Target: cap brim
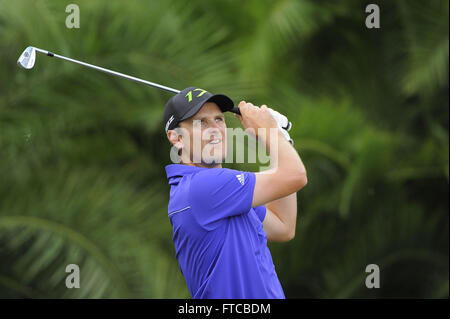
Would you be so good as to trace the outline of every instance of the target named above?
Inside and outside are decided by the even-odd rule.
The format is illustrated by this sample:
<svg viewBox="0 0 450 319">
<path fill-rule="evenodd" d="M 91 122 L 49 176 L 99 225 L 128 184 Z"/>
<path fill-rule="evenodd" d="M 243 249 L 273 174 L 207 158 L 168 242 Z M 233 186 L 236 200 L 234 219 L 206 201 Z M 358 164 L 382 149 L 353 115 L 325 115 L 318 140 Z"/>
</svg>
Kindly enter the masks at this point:
<svg viewBox="0 0 450 319">
<path fill-rule="evenodd" d="M 230 98 L 225 95 L 221 94 L 216 94 L 209 98 L 205 103 L 208 102 L 213 102 L 217 104 L 223 113 L 224 112 L 229 111 L 234 107 L 234 103 Z"/>
<path fill-rule="evenodd" d="M 200 103 L 188 111 L 179 121 L 182 121 L 191 117 L 195 115 L 201 108 L 205 103 L 209 102 L 213 102 L 218 105 L 222 112 L 230 111 L 234 108 L 234 103 L 230 98 L 225 95 L 219 94 L 217 94 L 212 96 L 205 101 L 201 103 Z"/>
</svg>

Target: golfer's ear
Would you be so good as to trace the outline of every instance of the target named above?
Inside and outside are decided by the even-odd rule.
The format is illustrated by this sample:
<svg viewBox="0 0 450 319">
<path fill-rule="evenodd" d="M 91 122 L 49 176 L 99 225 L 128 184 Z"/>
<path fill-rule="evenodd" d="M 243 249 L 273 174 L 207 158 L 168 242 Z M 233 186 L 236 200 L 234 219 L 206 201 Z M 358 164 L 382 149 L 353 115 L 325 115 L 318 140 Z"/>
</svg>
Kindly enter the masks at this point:
<svg viewBox="0 0 450 319">
<path fill-rule="evenodd" d="M 179 149 L 183 148 L 182 135 L 180 134 L 175 130 L 168 130 L 167 135 L 167 137 L 168 139 L 171 144 Z"/>
</svg>

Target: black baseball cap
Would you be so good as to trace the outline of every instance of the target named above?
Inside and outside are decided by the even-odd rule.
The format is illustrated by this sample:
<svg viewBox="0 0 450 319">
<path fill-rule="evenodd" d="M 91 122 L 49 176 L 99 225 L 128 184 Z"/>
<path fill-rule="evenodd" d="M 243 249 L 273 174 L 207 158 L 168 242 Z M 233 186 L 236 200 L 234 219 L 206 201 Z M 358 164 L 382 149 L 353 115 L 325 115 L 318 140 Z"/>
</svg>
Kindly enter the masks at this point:
<svg viewBox="0 0 450 319">
<path fill-rule="evenodd" d="M 164 112 L 163 119 L 165 127 L 165 132 L 174 128 L 177 127 L 178 123 L 195 115 L 206 102 L 212 102 L 216 103 L 223 113 L 224 112 L 229 111 L 233 109 L 234 105 L 233 101 L 228 97 L 222 94 L 213 94 L 205 90 L 195 87 L 188 87 L 171 98 L 167 103 Z"/>
</svg>

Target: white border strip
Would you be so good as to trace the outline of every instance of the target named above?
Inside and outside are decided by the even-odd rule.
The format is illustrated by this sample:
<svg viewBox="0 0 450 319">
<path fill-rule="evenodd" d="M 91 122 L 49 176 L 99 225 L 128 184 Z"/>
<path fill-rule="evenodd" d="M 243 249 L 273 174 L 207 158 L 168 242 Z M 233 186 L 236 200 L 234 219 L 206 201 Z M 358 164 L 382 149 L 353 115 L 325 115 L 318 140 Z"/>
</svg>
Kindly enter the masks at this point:
<svg viewBox="0 0 450 319">
<path fill-rule="evenodd" d="M 176 213 L 178 213 L 188 209 L 192 207 L 188 206 L 180 210 L 170 213 L 168 216 L 170 216 Z"/>
</svg>

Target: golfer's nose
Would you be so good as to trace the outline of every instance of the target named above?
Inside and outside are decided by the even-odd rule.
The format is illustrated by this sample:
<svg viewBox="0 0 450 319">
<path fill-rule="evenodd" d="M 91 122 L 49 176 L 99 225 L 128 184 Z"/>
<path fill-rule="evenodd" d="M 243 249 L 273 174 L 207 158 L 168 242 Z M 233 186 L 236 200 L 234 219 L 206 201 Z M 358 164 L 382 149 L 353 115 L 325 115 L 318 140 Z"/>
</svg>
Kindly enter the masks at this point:
<svg viewBox="0 0 450 319">
<path fill-rule="evenodd" d="M 205 134 L 209 135 L 207 136 L 221 137 L 222 135 L 222 133 L 218 124 L 214 122 L 214 124 L 209 124 L 205 131 Z"/>
<path fill-rule="evenodd" d="M 209 129 L 212 129 L 220 131 L 220 124 L 218 123 L 214 120 L 215 121 L 211 121 L 208 126 Z"/>
</svg>

